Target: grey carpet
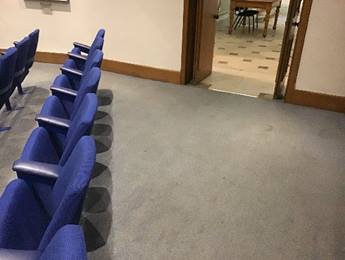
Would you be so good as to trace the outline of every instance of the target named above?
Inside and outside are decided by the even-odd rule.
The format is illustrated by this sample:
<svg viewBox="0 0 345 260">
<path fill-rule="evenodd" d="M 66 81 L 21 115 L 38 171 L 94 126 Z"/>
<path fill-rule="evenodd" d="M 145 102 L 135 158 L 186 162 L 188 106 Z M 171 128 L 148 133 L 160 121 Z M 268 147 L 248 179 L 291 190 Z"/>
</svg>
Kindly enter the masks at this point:
<svg viewBox="0 0 345 260">
<path fill-rule="evenodd" d="M 93 132 L 97 141 L 97 164 L 84 208 L 82 222 L 86 235 L 90 259 L 300 259 L 345 259 L 345 229 L 345 155 L 345 116 L 341 114 L 276 102 L 218 93 L 199 88 L 185 87 L 139 79 L 104 72 L 99 93 L 101 106 Z M 58 65 L 36 64 L 24 85 L 27 94 L 23 96 L 14 95 L 13 102 L 17 110 L 10 113 L 2 111 L 0 115 L 0 126 L 9 125 L 13 127 L 9 133 L 0 133 L 0 149 L 1 161 L 0 190 L 15 176 L 10 169 L 13 160 L 17 159 L 28 136 L 35 125 L 33 119 L 49 92 L 47 88 L 58 71 Z"/>
</svg>

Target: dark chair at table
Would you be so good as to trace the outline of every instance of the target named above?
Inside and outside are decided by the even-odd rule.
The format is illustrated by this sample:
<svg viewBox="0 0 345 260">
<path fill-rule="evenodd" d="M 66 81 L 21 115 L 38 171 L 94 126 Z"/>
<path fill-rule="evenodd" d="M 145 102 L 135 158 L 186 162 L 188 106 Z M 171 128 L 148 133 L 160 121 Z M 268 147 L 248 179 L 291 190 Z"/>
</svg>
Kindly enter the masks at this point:
<svg viewBox="0 0 345 260">
<path fill-rule="evenodd" d="M 251 24 L 253 30 L 251 31 L 255 31 L 255 25 L 257 29 L 258 27 L 258 16 L 259 12 L 260 11 L 251 9 L 243 8 L 236 8 L 236 18 L 234 24 L 234 30 L 235 30 L 239 27 L 237 26 L 244 25 L 244 27 L 247 23 L 248 21 L 248 27 L 249 33 L 251 30 Z"/>
</svg>

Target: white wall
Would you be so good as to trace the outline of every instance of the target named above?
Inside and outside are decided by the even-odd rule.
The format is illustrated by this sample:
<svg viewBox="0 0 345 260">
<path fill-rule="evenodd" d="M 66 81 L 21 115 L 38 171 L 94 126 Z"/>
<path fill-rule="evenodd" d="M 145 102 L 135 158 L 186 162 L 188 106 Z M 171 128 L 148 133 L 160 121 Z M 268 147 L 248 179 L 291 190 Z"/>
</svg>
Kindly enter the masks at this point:
<svg viewBox="0 0 345 260">
<path fill-rule="evenodd" d="M 0 49 L 8 46 L 15 40 L 19 39 L 35 28 L 41 28 L 41 36 L 39 46 L 40 51 L 64 53 L 71 49 L 73 40 L 89 43 L 93 38 L 98 28 L 102 27 L 107 30 L 105 47 L 104 52 L 107 59 L 171 70 L 180 71 L 181 65 L 183 14 L 183 0 L 144 0 L 70 0 L 70 5 L 53 4 L 51 13 L 48 9 L 42 10 L 39 2 L 29 2 L 22 0 L 0 0 Z"/>
<path fill-rule="evenodd" d="M 341 96 L 345 97 L 345 9 L 345 0 L 314 0 L 312 8 L 303 51 L 302 55 L 301 62 L 296 84 L 296 89 L 319 93 Z"/>
<path fill-rule="evenodd" d="M 220 14 L 227 13 L 229 12 L 230 2 L 232 0 L 221 0 L 220 10 Z"/>
</svg>

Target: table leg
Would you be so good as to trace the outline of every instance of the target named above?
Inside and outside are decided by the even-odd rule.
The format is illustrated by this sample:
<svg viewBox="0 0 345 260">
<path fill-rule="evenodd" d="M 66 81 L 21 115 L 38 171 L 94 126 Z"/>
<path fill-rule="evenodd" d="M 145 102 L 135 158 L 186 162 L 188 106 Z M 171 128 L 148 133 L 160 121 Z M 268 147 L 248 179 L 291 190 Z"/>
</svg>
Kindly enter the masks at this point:
<svg viewBox="0 0 345 260">
<path fill-rule="evenodd" d="M 280 5 L 278 6 L 277 6 L 275 15 L 275 19 L 274 23 L 273 30 L 276 30 L 278 20 L 279 16 L 280 10 L 281 5 Z"/>
<path fill-rule="evenodd" d="M 264 37 L 268 36 L 267 35 L 268 28 L 271 12 L 272 6 L 266 8 L 266 15 L 264 19 L 265 23 L 264 31 L 263 36 Z"/>
<path fill-rule="evenodd" d="M 232 34 L 234 25 L 235 17 L 235 4 L 234 6 L 233 1 L 231 1 L 230 7 L 230 11 L 229 15 L 230 19 L 229 28 L 229 34 Z"/>
</svg>

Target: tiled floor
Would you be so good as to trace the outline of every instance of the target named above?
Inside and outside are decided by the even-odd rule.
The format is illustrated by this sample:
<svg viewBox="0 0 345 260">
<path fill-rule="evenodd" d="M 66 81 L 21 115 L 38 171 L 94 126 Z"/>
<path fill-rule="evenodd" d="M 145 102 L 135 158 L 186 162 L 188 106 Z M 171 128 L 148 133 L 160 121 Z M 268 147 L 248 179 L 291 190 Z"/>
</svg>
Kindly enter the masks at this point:
<svg viewBox="0 0 345 260">
<path fill-rule="evenodd" d="M 271 19 L 267 38 L 262 38 L 263 28 L 262 16 L 260 19 L 259 28 L 254 32 L 249 33 L 247 28 L 239 28 L 231 35 L 227 34 L 228 28 L 228 19 L 226 16 L 218 22 L 217 27 L 213 71 L 212 75 L 202 82 L 205 85 L 210 89 L 223 92 L 236 93 L 256 97 L 263 93 L 272 95 L 274 90 L 274 85 L 279 59 L 284 30 L 284 25 L 288 6 L 282 6 L 276 32 L 272 30 L 273 22 L 273 18 Z"/>
</svg>

